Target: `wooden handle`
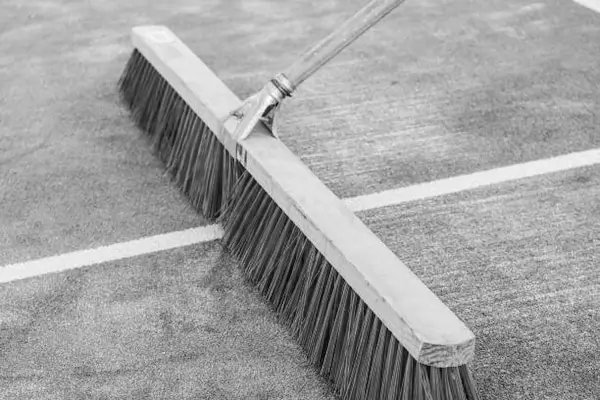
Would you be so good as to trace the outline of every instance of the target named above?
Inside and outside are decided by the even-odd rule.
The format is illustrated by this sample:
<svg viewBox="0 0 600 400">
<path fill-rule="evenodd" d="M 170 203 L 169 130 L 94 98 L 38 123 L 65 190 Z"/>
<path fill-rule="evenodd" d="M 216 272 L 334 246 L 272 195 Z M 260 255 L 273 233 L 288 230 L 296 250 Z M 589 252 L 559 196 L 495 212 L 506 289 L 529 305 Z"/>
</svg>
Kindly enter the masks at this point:
<svg viewBox="0 0 600 400">
<path fill-rule="evenodd" d="M 294 89 L 315 72 L 379 21 L 390 12 L 406 0 L 373 0 L 362 9 L 314 47 L 309 50 L 284 73 Z"/>
</svg>

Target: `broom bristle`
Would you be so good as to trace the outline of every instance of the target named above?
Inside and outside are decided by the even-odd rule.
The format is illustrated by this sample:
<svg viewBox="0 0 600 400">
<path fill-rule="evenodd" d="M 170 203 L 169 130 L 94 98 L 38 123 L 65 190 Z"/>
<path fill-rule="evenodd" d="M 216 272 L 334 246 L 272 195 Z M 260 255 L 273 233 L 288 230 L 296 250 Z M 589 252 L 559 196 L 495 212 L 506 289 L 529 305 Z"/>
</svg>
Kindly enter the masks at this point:
<svg viewBox="0 0 600 400">
<path fill-rule="evenodd" d="M 225 245 L 239 261 L 245 276 L 263 294 L 303 348 L 319 374 L 331 383 L 336 392 L 342 399 L 395 400 L 442 400 L 477 399 L 477 391 L 467 366 L 440 368 L 423 365 L 417 362 L 335 269 L 251 175 L 227 151 L 210 129 L 193 111 L 168 83 L 140 53 L 135 49 L 119 82 L 121 94 L 137 125 L 150 136 L 155 150 L 180 188 L 191 200 L 193 205 L 208 218 L 223 223 Z"/>
<path fill-rule="evenodd" d="M 242 175 L 220 219 L 224 230 L 223 242 L 233 255 L 238 258 L 247 278 L 258 287 L 307 353 L 309 359 L 324 378 L 328 380 L 343 399 L 403 399 L 444 400 L 477 399 L 477 392 L 467 366 L 440 368 L 420 364 L 412 357 L 341 276 L 288 217 L 251 175 L 247 170 Z"/>
<path fill-rule="evenodd" d="M 166 166 L 168 172 L 182 192 L 188 197 L 196 210 L 200 212 L 209 220 L 214 221 L 219 215 L 236 182 L 244 169 L 228 152 L 208 126 L 203 122 L 169 84 L 144 57 L 138 50 L 134 50 L 118 83 L 122 99 L 131 111 L 132 117 L 139 128 L 149 136 L 154 151 Z"/>
</svg>

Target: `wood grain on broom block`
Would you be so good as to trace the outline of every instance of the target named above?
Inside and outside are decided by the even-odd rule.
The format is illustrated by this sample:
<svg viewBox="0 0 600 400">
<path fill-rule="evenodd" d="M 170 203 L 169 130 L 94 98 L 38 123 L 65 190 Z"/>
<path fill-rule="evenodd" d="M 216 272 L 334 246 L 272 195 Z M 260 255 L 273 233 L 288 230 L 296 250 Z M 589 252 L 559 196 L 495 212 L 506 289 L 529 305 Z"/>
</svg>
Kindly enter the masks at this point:
<svg viewBox="0 0 600 400">
<path fill-rule="evenodd" d="M 143 26 L 132 29 L 132 43 L 210 128 L 233 156 L 237 158 L 326 258 L 415 359 L 424 364 L 440 367 L 464 365 L 474 356 L 475 337 L 465 324 L 429 290 L 411 270 L 390 250 L 280 141 L 272 137 L 262 124 L 256 127 L 250 137 L 238 145 L 232 136 L 236 123 L 233 119 L 222 123 L 227 114 L 240 105 L 241 101 L 226 85 L 167 28 L 162 26 Z"/>
</svg>

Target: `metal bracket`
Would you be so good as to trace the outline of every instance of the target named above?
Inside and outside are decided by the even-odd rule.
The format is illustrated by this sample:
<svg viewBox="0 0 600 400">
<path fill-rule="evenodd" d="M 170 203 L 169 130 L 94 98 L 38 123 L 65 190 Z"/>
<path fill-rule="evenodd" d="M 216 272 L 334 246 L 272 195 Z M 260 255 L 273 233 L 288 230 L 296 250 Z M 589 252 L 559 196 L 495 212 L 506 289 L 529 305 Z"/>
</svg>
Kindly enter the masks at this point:
<svg viewBox="0 0 600 400">
<path fill-rule="evenodd" d="M 278 138 L 276 127 L 276 119 L 277 113 L 281 106 L 281 102 L 278 102 L 276 105 L 267 110 L 265 114 L 260 118 L 261 121 L 268 129 L 275 138 Z"/>
<path fill-rule="evenodd" d="M 278 74 L 275 78 L 270 81 L 261 91 L 249 97 L 236 109 L 229 113 L 229 116 L 233 116 L 239 121 L 233 135 L 238 142 L 247 138 L 250 134 L 256 124 L 260 121 L 266 126 L 274 137 L 278 138 L 276 131 L 276 116 L 277 112 L 280 108 L 282 100 L 286 97 L 291 97 L 293 89 L 291 84 L 284 75 Z"/>
<path fill-rule="evenodd" d="M 229 116 L 232 116 L 238 120 L 241 120 L 246 114 L 252 103 L 257 100 L 258 93 L 255 93 L 243 101 L 241 105 L 237 108 L 229 113 Z"/>
</svg>

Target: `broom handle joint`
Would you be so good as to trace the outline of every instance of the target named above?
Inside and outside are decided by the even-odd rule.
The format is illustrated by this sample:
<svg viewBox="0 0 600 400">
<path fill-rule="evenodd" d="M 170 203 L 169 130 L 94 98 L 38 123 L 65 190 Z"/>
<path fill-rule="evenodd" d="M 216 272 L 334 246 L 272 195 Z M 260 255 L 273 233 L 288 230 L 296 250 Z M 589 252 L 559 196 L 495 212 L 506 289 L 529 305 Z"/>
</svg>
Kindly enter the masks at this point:
<svg viewBox="0 0 600 400">
<path fill-rule="evenodd" d="M 341 25 L 337 29 L 308 51 L 282 74 L 290 82 L 293 90 L 335 56 L 352 43 L 365 32 L 398 6 L 406 0 L 372 0 L 352 17 Z"/>
</svg>

